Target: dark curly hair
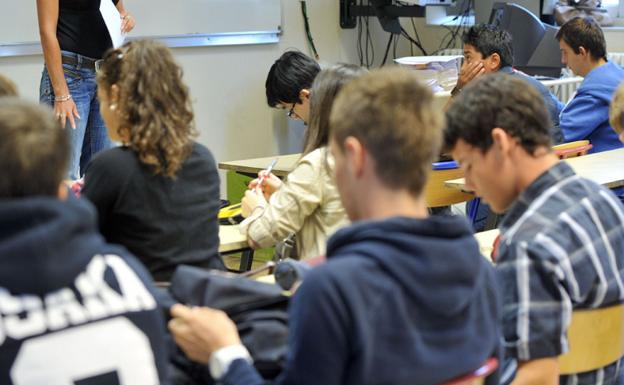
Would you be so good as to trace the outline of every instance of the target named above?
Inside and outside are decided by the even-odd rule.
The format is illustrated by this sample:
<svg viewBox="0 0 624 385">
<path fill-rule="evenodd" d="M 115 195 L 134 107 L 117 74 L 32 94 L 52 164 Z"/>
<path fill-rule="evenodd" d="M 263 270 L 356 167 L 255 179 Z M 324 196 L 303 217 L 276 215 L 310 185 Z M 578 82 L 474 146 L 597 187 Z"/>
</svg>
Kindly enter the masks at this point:
<svg viewBox="0 0 624 385">
<path fill-rule="evenodd" d="M 536 89 L 524 80 L 507 74 L 493 73 L 481 77 L 470 83 L 454 102 L 446 113 L 447 126 L 444 132 L 445 150 L 451 150 L 460 139 L 485 153 L 489 150 L 493 143 L 491 132 L 494 128 L 501 128 L 513 137 L 517 139 L 527 153 L 534 154 L 539 147 L 551 147 L 549 128 L 552 126 L 544 100 Z"/>
<path fill-rule="evenodd" d="M 482 55 L 484 59 L 495 53 L 499 55 L 501 62 L 500 67 L 513 66 L 513 48 L 511 35 L 506 31 L 501 29 L 496 26 L 487 24 L 481 24 L 470 27 L 462 36 L 462 43 L 471 45 Z"/>
<path fill-rule="evenodd" d="M 182 80 L 182 70 L 175 61 L 170 50 L 162 44 L 152 40 L 134 40 L 117 49 L 111 50 L 105 54 L 97 75 L 98 88 L 109 91 L 112 85 L 119 87 L 120 131 L 127 130 L 129 138 L 128 146 L 137 153 L 141 162 L 153 168 L 155 174 L 174 178 L 191 152 L 193 143 L 193 138 L 197 136 L 188 88 Z"/>
</svg>

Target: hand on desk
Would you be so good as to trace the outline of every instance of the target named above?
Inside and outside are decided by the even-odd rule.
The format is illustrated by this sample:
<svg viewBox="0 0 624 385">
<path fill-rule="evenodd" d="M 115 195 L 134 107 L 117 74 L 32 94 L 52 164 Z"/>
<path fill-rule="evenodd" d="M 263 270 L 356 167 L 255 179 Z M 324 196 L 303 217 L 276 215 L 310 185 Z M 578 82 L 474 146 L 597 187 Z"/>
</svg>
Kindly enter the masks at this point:
<svg viewBox="0 0 624 385">
<path fill-rule="evenodd" d="M 249 190 L 255 190 L 260 183 L 260 188 L 262 189 L 265 199 L 268 201 L 270 197 L 273 193 L 281 188 L 283 182 L 278 177 L 271 173 L 267 173 L 266 170 L 263 170 L 258 173 L 258 177 L 250 182 L 248 186 Z"/>
<path fill-rule="evenodd" d="M 247 190 L 244 197 L 241 202 L 242 216 L 246 218 L 252 215 L 254 211 L 261 210 L 268 204 L 262 189 L 257 187 L 255 190 Z"/>
<path fill-rule="evenodd" d="M 204 307 L 194 307 L 192 308 L 182 305 L 177 304 L 171 307 L 171 314 L 173 318 L 168 324 L 169 329 L 173 336 L 176 343 L 191 360 L 201 363 L 207 364 L 213 352 L 225 347 L 235 345 L 240 345 L 241 343 L 236 327 L 232 320 L 222 311 Z"/>
</svg>

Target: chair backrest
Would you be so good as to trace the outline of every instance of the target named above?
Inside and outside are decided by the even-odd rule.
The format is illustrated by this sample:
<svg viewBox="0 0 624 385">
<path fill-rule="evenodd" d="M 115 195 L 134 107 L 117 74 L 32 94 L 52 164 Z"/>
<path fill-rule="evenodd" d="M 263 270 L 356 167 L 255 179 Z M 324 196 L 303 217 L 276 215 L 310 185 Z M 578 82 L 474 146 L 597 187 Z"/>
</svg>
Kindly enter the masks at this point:
<svg viewBox="0 0 624 385">
<path fill-rule="evenodd" d="M 485 380 L 489 375 L 495 371 L 498 366 L 498 360 L 495 358 L 489 358 L 477 369 L 471 373 L 456 378 L 442 384 L 443 385 L 480 385 L 484 384 Z"/>
<path fill-rule="evenodd" d="M 570 350 L 566 354 L 559 356 L 559 365 L 560 375 L 565 375 L 584 372 L 598 369 L 615 362 L 624 355 L 624 303 L 604 308 L 573 311 L 571 323 L 567 332 Z"/>
<path fill-rule="evenodd" d="M 578 141 L 570 142 L 557 145 L 553 146 L 552 148 L 557 156 L 561 159 L 563 159 L 586 155 L 589 150 L 593 147 L 588 140 L 580 140 Z"/>
<path fill-rule="evenodd" d="M 432 164 L 432 170 L 430 173 L 429 178 L 425 187 L 425 196 L 428 207 L 437 207 L 446 206 L 467 201 L 475 198 L 475 196 L 457 189 L 445 186 L 445 181 L 464 177 L 463 171 L 460 169 L 455 161 L 446 161 L 444 162 L 437 162 Z"/>
</svg>

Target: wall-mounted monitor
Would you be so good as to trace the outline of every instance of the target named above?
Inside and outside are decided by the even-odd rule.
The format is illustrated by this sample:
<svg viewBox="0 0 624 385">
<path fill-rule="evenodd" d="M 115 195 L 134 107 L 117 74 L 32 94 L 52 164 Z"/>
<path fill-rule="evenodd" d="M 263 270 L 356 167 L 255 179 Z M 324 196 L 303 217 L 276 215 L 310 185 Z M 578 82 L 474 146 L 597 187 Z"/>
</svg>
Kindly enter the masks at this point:
<svg viewBox="0 0 624 385">
<path fill-rule="evenodd" d="M 561 56 L 558 42 L 555 38 L 558 28 L 541 22 L 537 16 L 524 7 L 514 3 L 497 2 L 493 5 L 488 22 L 495 25 L 511 34 L 513 40 L 514 62 L 514 67 L 528 74 L 552 77 L 560 77 L 562 67 Z"/>
</svg>

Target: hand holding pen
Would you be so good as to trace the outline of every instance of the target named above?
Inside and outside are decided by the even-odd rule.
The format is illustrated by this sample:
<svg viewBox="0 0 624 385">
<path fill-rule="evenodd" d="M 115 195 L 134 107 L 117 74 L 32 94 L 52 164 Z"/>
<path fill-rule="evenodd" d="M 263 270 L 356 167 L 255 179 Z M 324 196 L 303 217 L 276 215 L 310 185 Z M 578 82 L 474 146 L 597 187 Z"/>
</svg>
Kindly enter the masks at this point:
<svg viewBox="0 0 624 385">
<path fill-rule="evenodd" d="M 248 188 L 256 192 L 261 191 L 264 195 L 265 199 L 269 199 L 271 195 L 281 187 L 282 183 L 281 179 L 280 179 L 273 174 L 271 172 L 278 160 L 276 157 L 272 162 L 266 170 L 263 170 L 258 173 L 258 178 L 254 179 L 248 184 Z"/>
<path fill-rule="evenodd" d="M 267 186 L 270 186 L 269 182 L 272 178 L 279 179 L 270 173 L 278 160 L 276 157 L 272 162 L 267 169 L 260 172 L 258 178 L 249 183 L 249 190 L 245 192 L 245 195 L 241 203 L 242 205 L 242 215 L 246 218 L 252 215 L 257 210 L 263 209 L 267 204 L 268 197 L 265 197 Z"/>
</svg>

